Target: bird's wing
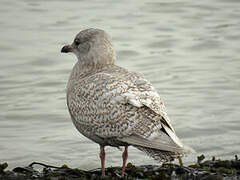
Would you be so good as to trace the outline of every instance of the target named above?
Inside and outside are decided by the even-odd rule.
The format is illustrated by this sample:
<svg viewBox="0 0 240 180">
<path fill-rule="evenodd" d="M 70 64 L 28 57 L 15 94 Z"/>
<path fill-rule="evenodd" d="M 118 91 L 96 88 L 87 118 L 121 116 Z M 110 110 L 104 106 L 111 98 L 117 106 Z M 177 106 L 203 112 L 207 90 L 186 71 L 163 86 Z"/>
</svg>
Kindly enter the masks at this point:
<svg viewBox="0 0 240 180">
<path fill-rule="evenodd" d="M 179 139 L 176 135 L 174 130 L 171 125 L 165 109 L 165 107 L 159 95 L 156 90 L 151 84 L 151 83 L 139 75 L 137 73 L 135 76 L 137 77 L 134 82 L 131 86 L 126 92 L 122 94 L 126 106 L 134 106 L 137 114 L 134 125 L 132 125 L 127 131 L 132 131 L 132 135 L 119 138 L 120 141 L 126 142 L 130 144 L 159 149 L 169 151 L 174 151 L 179 152 L 183 151 L 183 145 Z"/>
<path fill-rule="evenodd" d="M 133 86 L 126 92 L 122 95 L 126 98 L 128 103 L 139 108 L 140 108 L 144 106 L 149 108 L 149 110 L 161 116 L 161 122 L 165 124 L 167 126 L 174 132 L 175 132 L 173 128 L 170 123 L 170 121 L 167 115 L 165 106 L 159 95 L 157 91 L 148 80 L 147 80 L 140 75 L 136 73 L 132 73 L 137 78 L 132 82 L 134 82 L 134 86 Z"/>
</svg>

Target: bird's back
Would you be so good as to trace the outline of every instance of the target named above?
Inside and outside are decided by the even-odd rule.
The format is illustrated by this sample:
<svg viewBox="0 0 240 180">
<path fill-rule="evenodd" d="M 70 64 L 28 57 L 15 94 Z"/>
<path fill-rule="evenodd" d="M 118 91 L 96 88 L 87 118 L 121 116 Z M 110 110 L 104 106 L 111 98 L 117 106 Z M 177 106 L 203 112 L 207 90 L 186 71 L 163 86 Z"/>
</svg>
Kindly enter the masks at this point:
<svg viewBox="0 0 240 180">
<path fill-rule="evenodd" d="M 78 67 L 75 66 L 73 70 L 68 83 L 67 94 L 67 102 L 69 110 L 74 122 L 81 125 L 81 127 L 77 129 L 85 135 L 86 131 L 96 134 L 103 137 L 112 137 L 121 135 L 122 136 L 128 127 L 128 121 L 129 117 L 133 116 L 134 107 L 129 107 L 124 104 L 124 98 L 122 95 L 127 92 L 130 88 L 134 86 L 134 80 L 138 77 L 130 72 L 124 69 L 117 66 L 112 65 L 110 66 L 93 70 L 84 74 L 76 73 Z"/>
</svg>

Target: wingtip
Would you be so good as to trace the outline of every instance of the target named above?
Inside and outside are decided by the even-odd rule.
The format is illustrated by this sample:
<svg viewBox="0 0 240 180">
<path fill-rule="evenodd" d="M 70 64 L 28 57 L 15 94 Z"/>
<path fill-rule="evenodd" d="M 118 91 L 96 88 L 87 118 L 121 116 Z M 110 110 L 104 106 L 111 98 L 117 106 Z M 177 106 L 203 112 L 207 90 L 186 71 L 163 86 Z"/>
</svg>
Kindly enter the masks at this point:
<svg viewBox="0 0 240 180">
<path fill-rule="evenodd" d="M 187 154 L 185 155 L 190 154 L 195 154 L 196 152 L 194 149 L 186 145 L 184 145 L 183 148 L 183 154 Z"/>
</svg>

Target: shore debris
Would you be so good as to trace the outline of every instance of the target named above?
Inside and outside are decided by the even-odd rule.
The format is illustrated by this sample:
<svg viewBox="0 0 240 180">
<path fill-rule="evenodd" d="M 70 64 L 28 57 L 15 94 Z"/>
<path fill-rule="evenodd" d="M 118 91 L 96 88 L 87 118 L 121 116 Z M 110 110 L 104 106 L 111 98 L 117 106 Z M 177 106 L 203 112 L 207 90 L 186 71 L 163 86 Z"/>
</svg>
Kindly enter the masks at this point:
<svg viewBox="0 0 240 180">
<path fill-rule="evenodd" d="M 212 158 L 212 160 L 208 160 L 202 161 L 206 158 L 202 155 L 197 158 L 197 163 L 192 165 L 186 166 L 174 164 L 163 164 L 162 166 L 154 165 L 146 165 L 136 166 L 129 162 L 126 168 L 126 173 L 124 178 L 121 177 L 121 167 L 110 167 L 106 168 L 106 176 L 101 178 L 101 168 L 97 169 L 86 171 L 78 169 L 74 169 L 70 168 L 66 165 L 59 167 L 49 165 L 37 162 L 32 162 L 29 166 L 25 167 L 17 167 L 12 170 L 6 170 L 9 164 L 5 163 L 0 163 L 0 180 L 67 180 L 93 180 L 102 179 L 106 180 L 110 179 L 119 180 L 117 179 L 140 180 L 148 179 L 153 180 L 161 179 L 168 180 L 186 180 L 190 179 L 195 180 L 205 180 L 209 179 L 214 180 L 234 180 L 240 179 L 240 161 L 236 155 L 234 160 L 224 160 L 216 159 L 216 157 Z M 34 168 L 35 165 L 42 166 L 42 170 L 40 172 Z"/>
</svg>

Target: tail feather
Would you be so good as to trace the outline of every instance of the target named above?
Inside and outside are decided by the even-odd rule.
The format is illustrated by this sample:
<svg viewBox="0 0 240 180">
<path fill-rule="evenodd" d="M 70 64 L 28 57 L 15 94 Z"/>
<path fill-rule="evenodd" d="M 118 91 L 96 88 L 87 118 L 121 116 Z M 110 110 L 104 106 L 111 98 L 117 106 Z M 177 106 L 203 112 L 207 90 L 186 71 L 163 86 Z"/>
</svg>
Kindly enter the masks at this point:
<svg viewBox="0 0 240 180">
<path fill-rule="evenodd" d="M 177 152 L 166 151 L 162 150 L 156 149 L 140 146 L 137 146 L 135 145 L 133 146 L 140 150 L 144 152 L 149 156 L 153 158 L 155 160 L 162 163 L 163 162 L 168 162 L 172 161 L 176 158 L 182 157 L 184 154 Z"/>
</svg>

